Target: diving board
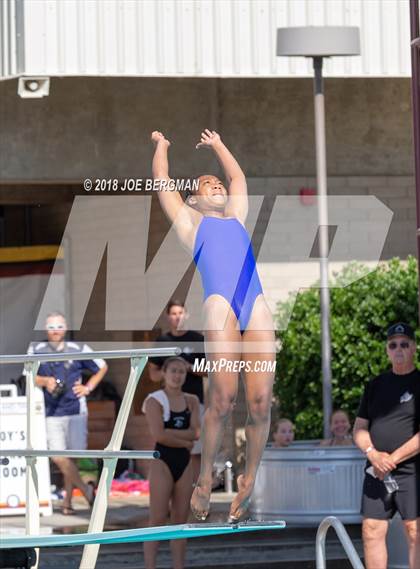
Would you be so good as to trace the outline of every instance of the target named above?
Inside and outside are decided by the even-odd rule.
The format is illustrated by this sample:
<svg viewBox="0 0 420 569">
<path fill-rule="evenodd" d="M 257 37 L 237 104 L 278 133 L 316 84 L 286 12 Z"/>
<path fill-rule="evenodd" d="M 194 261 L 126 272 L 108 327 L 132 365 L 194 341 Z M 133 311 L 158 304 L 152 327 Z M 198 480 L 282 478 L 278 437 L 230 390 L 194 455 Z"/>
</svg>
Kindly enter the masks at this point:
<svg viewBox="0 0 420 569">
<path fill-rule="evenodd" d="M 58 547 L 71 546 L 112 544 L 136 542 L 171 540 L 202 537 L 231 534 L 255 531 L 284 529 L 286 525 L 285 521 L 258 522 L 253 521 L 228 524 L 209 523 L 205 524 L 184 524 L 111 531 L 92 533 L 84 533 L 72 535 L 58 535 L 13 537 L 1 536 L 0 543 L 0 549 L 11 549 L 31 547 L 41 548 L 46 547 Z"/>
</svg>

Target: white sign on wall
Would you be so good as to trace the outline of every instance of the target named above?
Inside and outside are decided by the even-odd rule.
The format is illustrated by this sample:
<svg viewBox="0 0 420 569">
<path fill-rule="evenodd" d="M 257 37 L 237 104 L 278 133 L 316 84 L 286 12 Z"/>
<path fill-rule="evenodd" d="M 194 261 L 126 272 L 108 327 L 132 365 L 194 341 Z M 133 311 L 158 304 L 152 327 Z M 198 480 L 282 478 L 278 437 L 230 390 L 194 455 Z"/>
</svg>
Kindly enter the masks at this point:
<svg viewBox="0 0 420 569">
<path fill-rule="evenodd" d="M 24 457 L 9 457 L 1 451 L 8 449 L 26 449 L 26 437 L 27 409 L 26 397 L 17 395 L 16 385 L 0 385 L 0 392 L 9 392 L 11 396 L 0 396 L 0 456 L 8 458 L 9 463 L 0 465 L 0 516 L 25 514 L 26 496 L 26 461 Z M 39 489 L 39 500 L 40 514 L 51 515 L 52 511 L 50 492 L 50 475 L 48 458 L 37 458 L 37 469 Z M 46 431 L 43 394 L 38 388 L 35 406 L 35 448 L 41 450 L 47 448 L 46 441 Z"/>
</svg>

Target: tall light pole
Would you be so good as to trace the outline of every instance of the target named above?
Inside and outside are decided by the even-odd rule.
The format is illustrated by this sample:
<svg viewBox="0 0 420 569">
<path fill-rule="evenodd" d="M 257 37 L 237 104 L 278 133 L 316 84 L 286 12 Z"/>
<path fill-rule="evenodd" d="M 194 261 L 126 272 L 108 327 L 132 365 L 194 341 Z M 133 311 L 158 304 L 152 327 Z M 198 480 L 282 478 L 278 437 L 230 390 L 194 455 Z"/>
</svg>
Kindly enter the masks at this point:
<svg viewBox="0 0 420 569">
<path fill-rule="evenodd" d="M 324 435 L 325 439 L 330 436 L 330 421 L 332 410 L 331 344 L 330 335 L 330 298 L 328 284 L 328 256 L 329 248 L 328 225 L 327 182 L 324 92 L 322 70 L 324 57 L 341 56 L 352 56 L 360 54 L 360 44 L 359 29 L 355 27 L 303 27 L 281 28 L 277 29 L 277 56 L 292 56 L 309 57 L 313 58 L 314 76 L 315 143 L 316 151 L 317 191 L 318 195 L 317 205 L 318 209 L 320 269 L 320 292 L 322 340 L 323 415 Z"/>
</svg>

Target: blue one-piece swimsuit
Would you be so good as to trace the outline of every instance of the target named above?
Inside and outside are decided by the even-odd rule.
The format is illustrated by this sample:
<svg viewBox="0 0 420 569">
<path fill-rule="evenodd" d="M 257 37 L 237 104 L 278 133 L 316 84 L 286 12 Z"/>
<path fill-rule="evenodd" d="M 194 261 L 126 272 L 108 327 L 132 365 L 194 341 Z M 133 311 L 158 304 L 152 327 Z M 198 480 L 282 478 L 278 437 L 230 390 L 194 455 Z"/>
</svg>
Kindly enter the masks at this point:
<svg viewBox="0 0 420 569">
<path fill-rule="evenodd" d="M 198 228 L 193 253 L 195 263 L 201 275 L 205 301 L 211 295 L 216 294 L 224 297 L 231 306 L 240 324 L 241 333 L 247 328 L 255 301 L 258 295 L 262 294 L 262 288 L 256 268 L 256 264 L 249 235 L 243 225 L 235 218 L 221 218 L 204 216 Z"/>
</svg>

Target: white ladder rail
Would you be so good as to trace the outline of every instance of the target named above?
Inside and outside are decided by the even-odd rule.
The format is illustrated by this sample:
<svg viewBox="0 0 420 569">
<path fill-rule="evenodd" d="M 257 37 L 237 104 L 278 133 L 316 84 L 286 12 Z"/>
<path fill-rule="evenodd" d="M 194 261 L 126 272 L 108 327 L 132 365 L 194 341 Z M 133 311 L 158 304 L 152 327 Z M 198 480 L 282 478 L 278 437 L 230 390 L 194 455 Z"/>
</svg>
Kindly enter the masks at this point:
<svg viewBox="0 0 420 569">
<path fill-rule="evenodd" d="M 317 531 L 316 540 L 316 569 L 326 569 L 326 557 L 325 546 L 326 536 L 329 528 L 333 526 L 353 568 L 354 569 L 365 569 L 356 550 L 344 526 L 340 520 L 333 516 L 327 516 L 320 524 Z"/>
</svg>

